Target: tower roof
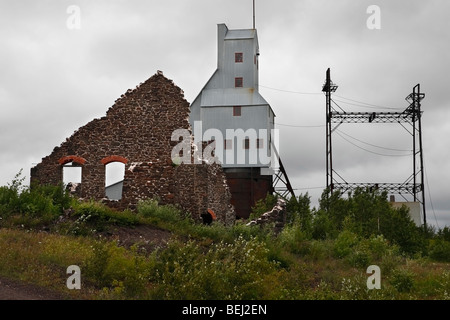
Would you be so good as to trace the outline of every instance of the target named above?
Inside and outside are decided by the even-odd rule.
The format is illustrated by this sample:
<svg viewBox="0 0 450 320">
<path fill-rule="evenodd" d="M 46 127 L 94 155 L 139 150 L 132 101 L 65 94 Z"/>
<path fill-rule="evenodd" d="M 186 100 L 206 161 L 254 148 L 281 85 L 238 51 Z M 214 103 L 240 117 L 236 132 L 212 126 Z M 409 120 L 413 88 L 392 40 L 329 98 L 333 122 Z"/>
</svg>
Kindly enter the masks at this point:
<svg viewBox="0 0 450 320">
<path fill-rule="evenodd" d="M 256 37 L 257 37 L 257 33 L 255 29 L 240 29 L 238 30 L 228 30 L 224 39 L 225 40 L 231 40 L 248 39 L 252 39 Z"/>
</svg>

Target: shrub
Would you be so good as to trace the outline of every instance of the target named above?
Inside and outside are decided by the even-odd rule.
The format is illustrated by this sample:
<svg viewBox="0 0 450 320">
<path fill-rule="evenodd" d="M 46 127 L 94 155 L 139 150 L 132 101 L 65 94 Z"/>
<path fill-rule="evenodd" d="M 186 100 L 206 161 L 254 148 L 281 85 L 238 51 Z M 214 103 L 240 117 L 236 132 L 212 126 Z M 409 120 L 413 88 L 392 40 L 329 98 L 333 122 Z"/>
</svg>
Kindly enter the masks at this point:
<svg viewBox="0 0 450 320">
<path fill-rule="evenodd" d="M 343 278 L 341 284 L 340 299 L 345 300 L 368 300 L 369 296 L 367 288 L 367 278 L 362 275 L 358 275 L 351 278 Z"/>
<path fill-rule="evenodd" d="M 347 256 L 353 251 L 353 247 L 354 247 L 358 244 L 359 240 L 357 235 L 352 232 L 346 230 L 342 232 L 341 232 L 337 238 L 333 249 L 335 255 L 339 258 L 343 258 Z"/>
<path fill-rule="evenodd" d="M 450 262 L 450 242 L 444 240 L 438 239 L 433 242 L 430 246 L 429 256 L 434 260 L 442 262 Z"/>
<path fill-rule="evenodd" d="M 128 210 L 121 212 L 116 211 L 101 203 L 93 201 L 79 203 L 74 206 L 75 213 L 72 215 L 77 218 L 69 227 L 68 233 L 76 235 L 87 235 L 97 231 L 103 231 L 109 225 L 132 226 L 139 223 L 139 219 L 136 214 Z"/>
<path fill-rule="evenodd" d="M 318 212 L 324 212 L 324 213 L 329 221 L 328 225 L 327 236 L 336 237 L 337 235 L 342 229 L 343 224 L 345 217 L 349 215 L 351 211 L 351 200 L 342 198 L 342 194 L 340 190 L 335 191 L 330 194 L 329 190 L 325 190 L 319 200 L 319 208 Z"/>
<path fill-rule="evenodd" d="M 58 187 L 47 187 L 45 191 L 44 187 L 40 187 L 34 189 L 26 190 L 21 193 L 19 197 L 19 205 L 17 208 L 17 213 L 20 213 L 24 216 L 33 217 L 37 217 L 41 218 L 46 221 L 50 221 L 57 217 L 58 215 L 62 213 L 62 207 L 53 199 L 52 195 L 45 192 Z"/>
<path fill-rule="evenodd" d="M 29 188 L 22 185 L 25 177 L 21 178 L 22 170 L 19 172 L 8 186 L 0 187 L 0 214 L 3 218 L 7 218 L 13 215 L 20 215 L 25 218 L 29 219 L 40 218 L 42 223 L 46 223 L 50 222 L 60 215 L 64 209 L 70 207 L 73 201 L 69 194 L 64 189 L 62 184 L 57 186 L 51 185 L 46 185 L 32 184 Z"/>
<path fill-rule="evenodd" d="M 0 187 L 0 214 L 2 218 L 8 218 L 11 214 L 15 213 L 19 213 L 20 199 L 19 197 L 24 188 L 22 184 L 25 178 L 21 176 L 23 169 L 21 169 L 15 176 L 11 183 L 7 184 L 9 185 Z"/>
<path fill-rule="evenodd" d="M 352 266 L 360 268 L 362 268 L 366 267 L 370 265 L 370 254 L 367 249 L 368 248 L 360 247 L 358 246 L 356 249 L 351 252 L 347 258 L 348 263 Z"/>
<path fill-rule="evenodd" d="M 414 282 L 413 275 L 409 272 L 405 270 L 400 270 L 396 269 L 392 274 L 389 282 L 398 292 L 402 293 L 406 292 L 410 292 L 414 286 Z"/>
<path fill-rule="evenodd" d="M 307 250 L 308 254 L 306 256 L 310 258 L 314 261 L 322 260 L 332 256 L 333 252 L 334 243 L 333 240 L 313 240 L 308 243 Z"/>
<path fill-rule="evenodd" d="M 312 223 L 312 213 L 310 207 L 311 200 L 307 192 L 305 195 L 301 195 L 297 198 L 293 197 L 287 202 L 286 213 L 286 224 L 297 224 L 301 229 L 303 231 L 309 234 L 311 233 Z"/>
<path fill-rule="evenodd" d="M 88 278 L 97 286 L 104 287 L 104 292 L 109 293 L 110 290 L 113 295 L 119 295 L 123 293 L 126 297 L 140 298 L 146 296 L 146 288 L 150 273 L 154 264 L 153 256 L 147 258 L 137 252 L 137 247 L 135 246 L 128 250 L 123 247 L 119 247 L 115 242 L 96 242 L 93 246 L 94 253 L 86 263 L 85 271 Z"/>
<path fill-rule="evenodd" d="M 388 242 L 383 235 L 373 235 L 367 240 L 363 240 L 363 242 L 367 242 L 368 247 L 370 250 L 373 259 L 375 260 L 379 260 L 388 253 L 390 247 Z"/>
<path fill-rule="evenodd" d="M 449 300 L 450 300 L 450 272 L 448 271 L 444 271 L 438 279 L 439 285 L 439 287 L 435 290 L 438 291 L 438 294 L 441 294 L 444 299 Z"/>
<path fill-rule="evenodd" d="M 383 217 L 380 223 L 381 227 L 381 233 L 391 242 L 398 245 L 401 251 L 406 254 L 411 256 L 417 253 L 425 252 L 426 242 L 424 234 L 415 224 L 411 219 L 408 213 L 408 209 L 404 207 L 399 209 L 392 209 L 389 214 Z"/>
<path fill-rule="evenodd" d="M 255 239 L 247 240 L 239 236 L 235 242 L 228 244 L 224 242 L 213 244 L 209 247 L 206 253 L 202 253 L 197 245 L 193 241 L 183 244 L 173 240 L 168 247 L 157 256 L 156 280 L 159 284 L 154 298 L 185 300 L 194 299 L 206 299 L 210 300 L 221 299 L 262 299 L 266 293 L 262 285 L 266 277 L 272 276 L 276 273 L 277 265 L 268 259 L 268 251 L 263 244 Z M 272 283 L 272 291 L 277 287 L 278 283 Z"/>
<path fill-rule="evenodd" d="M 150 199 L 152 200 L 147 200 L 139 202 L 138 207 L 138 213 L 143 216 L 147 218 L 156 218 L 162 221 L 167 222 L 175 223 L 180 221 L 184 219 L 181 214 L 180 210 L 174 206 L 170 205 L 159 205 L 158 201 L 154 199 Z"/>
<path fill-rule="evenodd" d="M 411 256 L 424 253 L 426 249 L 425 232 L 420 228 L 416 226 L 409 215 L 409 209 L 405 206 L 399 209 L 394 209 L 387 200 L 387 193 L 376 190 L 362 189 L 357 189 L 354 193 L 350 193 L 345 200 L 339 190 L 330 194 L 326 189 L 319 201 L 319 210 L 314 214 L 313 225 L 313 238 L 318 239 L 335 238 L 342 230 L 346 229 L 351 231 L 363 238 L 368 238 L 376 234 L 381 234 L 392 243 L 398 245 L 402 252 Z"/>
<path fill-rule="evenodd" d="M 3 219 L 8 217 L 12 214 L 16 212 L 19 204 L 19 196 L 15 190 L 5 186 L 1 186 L 3 187 L 0 187 L 0 215 Z"/>
<path fill-rule="evenodd" d="M 379 234 L 383 216 L 389 220 L 392 208 L 387 199 L 387 192 L 382 192 L 376 189 L 374 190 L 358 188 L 351 195 L 348 200 L 349 206 L 349 217 L 351 217 L 353 223 L 354 231 L 358 233 L 361 237 L 367 238 L 374 234 Z"/>
<path fill-rule="evenodd" d="M 383 256 L 379 265 L 384 275 L 388 275 L 395 271 L 404 261 L 404 258 L 399 254 L 399 250 L 398 247 L 394 246 L 388 250 Z"/>
<path fill-rule="evenodd" d="M 281 246 L 285 248 L 291 252 L 296 254 L 300 254 L 305 253 L 305 247 L 304 243 L 307 239 L 305 232 L 301 230 L 300 226 L 296 224 L 286 226 L 282 231 L 279 236 L 279 241 Z"/>
<path fill-rule="evenodd" d="M 76 207 L 74 215 L 76 217 L 78 217 L 74 224 L 73 234 L 84 234 L 87 228 L 93 231 L 100 231 L 104 230 L 107 221 L 108 213 L 110 209 L 103 205 L 99 203 L 94 201 L 87 202 L 81 203 Z"/>
<path fill-rule="evenodd" d="M 339 232 L 334 224 L 332 220 L 325 210 L 319 210 L 313 213 L 312 228 L 312 238 L 316 240 L 334 239 L 338 234 Z"/>
<path fill-rule="evenodd" d="M 437 234 L 437 237 L 446 241 L 450 242 L 450 227 L 447 226 L 442 229 L 439 230 Z"/>
</svg>

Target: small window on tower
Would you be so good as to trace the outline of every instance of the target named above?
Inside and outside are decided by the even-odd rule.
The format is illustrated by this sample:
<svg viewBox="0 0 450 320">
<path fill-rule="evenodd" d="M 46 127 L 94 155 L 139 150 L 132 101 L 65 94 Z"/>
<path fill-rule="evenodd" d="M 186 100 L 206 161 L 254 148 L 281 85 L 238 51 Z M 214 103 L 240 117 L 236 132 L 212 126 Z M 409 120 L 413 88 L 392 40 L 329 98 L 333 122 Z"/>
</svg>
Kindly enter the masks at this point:
<svg viewBox="0 0 450 320">
<path fill-rule="evenodd" d="M 250 149 L 250 138 L 249 140 L 248 138 L 244 140 L 244 149 Z"/>
<path fill-rule="evenodd" d="M 243 78 L 241 77 L 236 77 L 235 80 L 235 86 L 236 88 L 243 87 Z"/>
<path fill-rule="evenodd" d="M 233 109 L 233 116 L 241 116 L 241 106 L 234 106 Z"/>
<path fill-rule="evenodd" d="M 224 142 L 224 149 L 228 150 L 232 149 L 232 140 L 230 139 L 225 139 Z"/>
<path fill-rule="evenodd" d="M 235 53 L 235 63 L 243 63 L 243 53 Z"/>
<path fill-rule="evenodd" d="M 257 139 L 257 149 L 263 149 L 264 147 L 263 139 Z"/>
</svg>

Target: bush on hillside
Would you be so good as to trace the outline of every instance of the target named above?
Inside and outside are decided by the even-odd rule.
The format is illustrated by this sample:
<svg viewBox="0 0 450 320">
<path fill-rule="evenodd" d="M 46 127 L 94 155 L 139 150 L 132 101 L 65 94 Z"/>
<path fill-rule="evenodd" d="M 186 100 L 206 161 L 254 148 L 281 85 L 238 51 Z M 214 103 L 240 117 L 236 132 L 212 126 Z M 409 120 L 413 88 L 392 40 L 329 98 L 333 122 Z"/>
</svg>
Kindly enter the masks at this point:
<svg viewBox="0 0 450 320">
<path fill-rule="evenodd" d="M 343 194 L 339 191 L 333 192 L 330 196 L 325 189 L 321 197 L 319 209 L 314 213 L 312 223 L 312 236 L 316 239 L 333 239 L 337 238 L 339 234 L 345 230 L 349 230 L 362 238 L 369 238 L 375 235 L 382 235 L 391 243 L 399 246 L 400 250 L 409 255 L 426 252 L 426 239 L 425 234 L 421 228 L 417 227 L 409 215 L 409 210 L 405 207 L 396 209 L 391 206 L 388 201 L 386 192 L 358 189 L 353 193 L 349 193 L 348 198 L 343 198 Z"/>
<path fill-rule="evenodd" d="M 450 262 L 450 242 L 440 239 L 438 239 L 431 242 L 430 246 L 429 255 L 431 259 L 441 262 Z"/>
<path fill-rule="evenodd" d="M 13 215 L 19 215 L 25 218 L 37 218 L 42 220 L 42 222 L 50 222 L 56 218 L 67 208 L 71 206 L 73 200 L 65 190 L 62 184 L 57 186 L 51 185 L 44 185 L 34 184 L 29 187 L 22 186 L 25 177 L 21 177 L 22 169 L 15 177 L 11 183 L 6 186 L 0 187 L 0 217 L 7 218 Z"/>
</svg>

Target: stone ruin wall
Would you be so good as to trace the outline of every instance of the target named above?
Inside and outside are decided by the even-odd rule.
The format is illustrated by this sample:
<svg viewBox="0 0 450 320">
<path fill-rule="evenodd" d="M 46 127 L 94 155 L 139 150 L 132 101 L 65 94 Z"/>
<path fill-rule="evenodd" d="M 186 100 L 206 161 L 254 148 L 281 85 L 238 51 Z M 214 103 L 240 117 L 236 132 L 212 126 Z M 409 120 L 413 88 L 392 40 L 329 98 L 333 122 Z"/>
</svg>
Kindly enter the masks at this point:
<svg viewBox="0 0 450 320">
<path fill-rule="evenodd" d="M 31 169 L 31 183 L 58 184 L 63 181 L 63 165 L 69 162 L 76 163 L 82 167 L 82 181 L 79 193 L 80 198 L 100 200 L 105 199 L 105 168 L 108 163 L 117 161 L 125 164 L 125 172 L 121 201 L 107 201 L 110 205 L 119 209 L 135 208 L 139 200 L 158 198 L 161 204 L 172 204 L 177 205 L 197 218 L 209 208 L 215 212 L 218 220 L 230 224 L 234 223 L 235 215 L 234 209 L 230 204 L 231 196 L 222 167 L 216 164 L 211 165 L 204 161 L 199 164 L 188 164 L 174 165 L 171 158 L 172 149 L 179 142 L 170 140 L 175 129 L 187 129 L 191 132 L 189 120 L 190 107 L 183 94 L 182 90 L 159 72 L 148 80 L 121 96 L 102 118 L 93 120 L 79 129 L 49 155 L 43 158 L 41 163 Z"/>
<path fill-rule="evenodd" d="M 255 220 L 252 220 L 245 225 L 249 226 L 253 226 L 257 225 L 263 227 L 273 223 L 273 230 L 275 235 L 278 235 L 283 229 L 286 223 L 286 201 L 283 199 L 278 199 L 276 204 L 270 211 L 266 212 L 259 217 Z"/>
</svg>

